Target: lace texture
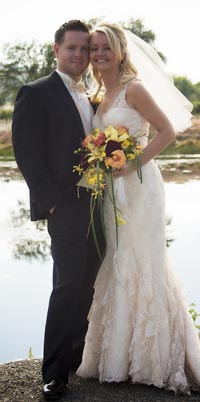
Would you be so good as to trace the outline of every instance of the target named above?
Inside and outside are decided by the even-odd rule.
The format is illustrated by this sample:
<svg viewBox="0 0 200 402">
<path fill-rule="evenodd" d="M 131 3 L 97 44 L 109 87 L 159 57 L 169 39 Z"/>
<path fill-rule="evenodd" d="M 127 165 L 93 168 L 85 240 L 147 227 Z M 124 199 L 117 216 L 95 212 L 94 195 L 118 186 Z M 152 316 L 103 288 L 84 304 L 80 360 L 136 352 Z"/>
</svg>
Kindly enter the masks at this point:
<svg viewBox="0 0 200 402">
<path fill-rule="evenodd" d="M 114 218 L 112 205 L 106 193 L 104 206 L 107 242 L 107 252 L 96 280 L 94 298 L 89 316 L 89 327 L 86 337 L 82 363 L 77 372 L 77 376 L 99 378 L 99 382 L 124 381 L 130 378 L 133 383 L 141 383 L 163 387 L 169 390 L 190 394 L 190 389 L 199 389 L 200 381 L 200 345 L 198 336 L 183 296 L 181 287 L 169 263 L 167 254 L 165 232 L 165 200 L 163 180 L 156 163 L 152 160 L 142 168 L 143 180 L 141 185 L 136 172 L 125 177 L 115 180 L 115 196 L 118 208 L 122 211 L 126 224 L 119 227 L 119 243 L 117 249 L 116 244 Z M 125 97 L 126 87 L 116 99 L 109 111 L 100 118 L 96 113 L 92 126 L 104 128 L 110 124 L 115 125 L 119 124 L 128 127 L 131 134 L 136 135 L 139 131 L 146 135 L 140 137 L 143 145 L 147 143 L 149 125 L 138 112 L 127 105 Z"/>
</svg>

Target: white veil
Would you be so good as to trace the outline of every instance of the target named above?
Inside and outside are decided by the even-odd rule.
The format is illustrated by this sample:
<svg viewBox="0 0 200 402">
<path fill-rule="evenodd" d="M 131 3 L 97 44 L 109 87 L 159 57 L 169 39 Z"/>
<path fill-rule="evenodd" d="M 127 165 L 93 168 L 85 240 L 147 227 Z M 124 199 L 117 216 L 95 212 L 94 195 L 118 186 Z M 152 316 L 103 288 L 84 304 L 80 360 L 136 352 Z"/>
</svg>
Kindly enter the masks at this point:
<svg viewBox="0 0 200 402">
<path fill-rule="evenodd" d="M 138 77 L 159 106 L 167 116 L 171 122 L 176 132 L 182 132 L 193 124 L 191 121 L 192 116 L 191 112 L 193 107 L 192 103 L 175 87 L 172 77 L 167 73 L 165 64 L 164 63 L 154 48 L 146 42 L 128 30 L 124 30 L 128 44 L 128 48 L 130 56 L 132 62 L 138 70 Z"/>
</svg>

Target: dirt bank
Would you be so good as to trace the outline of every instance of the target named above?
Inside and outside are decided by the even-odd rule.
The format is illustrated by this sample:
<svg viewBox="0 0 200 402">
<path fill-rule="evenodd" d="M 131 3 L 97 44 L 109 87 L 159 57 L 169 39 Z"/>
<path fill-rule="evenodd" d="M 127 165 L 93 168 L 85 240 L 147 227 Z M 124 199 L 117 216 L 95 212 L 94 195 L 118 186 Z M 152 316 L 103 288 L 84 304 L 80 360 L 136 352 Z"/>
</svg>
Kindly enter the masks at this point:
<svg viewBox="0 0 200 402">
<path fill-rule="evenodd" d="M 62 398 L 61 402 L 200 402 L 200 394 L 194 393 L 190 396 L 184 395 L 176 395 L 171 392 L 167 392 L 161 389 L 156 388 L 152 386 L 140 385 L 134 385 L 127 382 L 118 384 L 114 383 L 99 384 L 98 380 L 85 380 L 78 378 L 74 373 L 70 375 L 69 386 L 69 392 Z M 41 360 L 37 360 L 26 360 L 13 362 L 0 365 L 0 402 L 44 402 L 41 392 L 42 385 L 41 370 Z"/>
</svg>

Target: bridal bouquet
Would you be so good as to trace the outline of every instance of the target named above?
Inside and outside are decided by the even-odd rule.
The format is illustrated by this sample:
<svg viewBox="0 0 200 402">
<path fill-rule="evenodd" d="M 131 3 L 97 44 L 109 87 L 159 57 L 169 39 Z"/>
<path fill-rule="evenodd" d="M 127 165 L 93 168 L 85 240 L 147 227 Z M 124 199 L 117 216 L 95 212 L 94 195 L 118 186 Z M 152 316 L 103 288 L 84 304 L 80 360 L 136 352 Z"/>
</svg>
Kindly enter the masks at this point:
<svg viewBox="0 0 200 402">
<path fill-rule="evenodd" d="M 97 202 L 100 209 L 103 229 L 104 229 L 103 210 L 103 196 L 105 188 L 107 189 L 109 197 L 113 205 L 114 211 L 116 231 L 116 238 L 118 242 L 118 225 L 125 223 L 125 222 L 119 214 L 121 212 L 117 207 L 114 194 L 113 169 L 120 169 L 135 160 L 138 177 L 142 183 L 142 174 L 139 156 L 142 152 L 142 146 L 138 144 L 137 139 L 131 136 L 127 128 L 123 126 L 114 126 L 110 125 L 102 131 L 97 127 L 91 134 L 87 135 L 82 143 L 81 148 L 74 151 L 81 156 L 80 164 L 72 169 L 81 175 L 83 175 L 80 184 L 92 189 L 91 196 L 91 224 L 97 248 L 99 250 L 96 238 L 95 229 L 93 219 L 93 214 L 94 208 Z M 85 184 L 81 184 L 82 180 L 86 183 Z"/>
</svg>

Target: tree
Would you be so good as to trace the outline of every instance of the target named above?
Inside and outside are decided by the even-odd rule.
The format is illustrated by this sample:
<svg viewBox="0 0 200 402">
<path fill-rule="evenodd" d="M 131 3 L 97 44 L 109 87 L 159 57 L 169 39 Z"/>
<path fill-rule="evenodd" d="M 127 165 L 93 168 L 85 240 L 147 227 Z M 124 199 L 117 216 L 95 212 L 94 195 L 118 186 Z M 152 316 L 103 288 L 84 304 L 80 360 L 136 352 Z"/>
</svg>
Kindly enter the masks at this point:
<svg viewBox="0 0 200 402">
<path fill-rule="evenodd" d="M 183 76 L 174 76 L 174 83 L 177 88 L 188 98 L 190 99 L 190 97 L 194 92 L 194 87 L 192 83 L 187 77 Z"/>
<path fill-rule="evenodd" d="M 122 27 L 129 30 L 141 38 L 145 41 L 153 45 L 154 42 L 156 37 L 153 31 L 145 29 L 143 22 L 139 19 L 135 20 L 132 18 L 125 22 L 121 22 Z"/>
<path fill-rule="evenodd" d="M 52 43 L 40 44 L 35 41 L 30 43 L 25 42 L 14 45 L 6 44 L 3 49 L 4 55 L 4 60 L 0 67 L 0 100 L 5 101 L 14 102 L 18 90 L 23 83 L 29 82 L 48 74 L 55 68 L 55 62 Z"/>
</svg>

